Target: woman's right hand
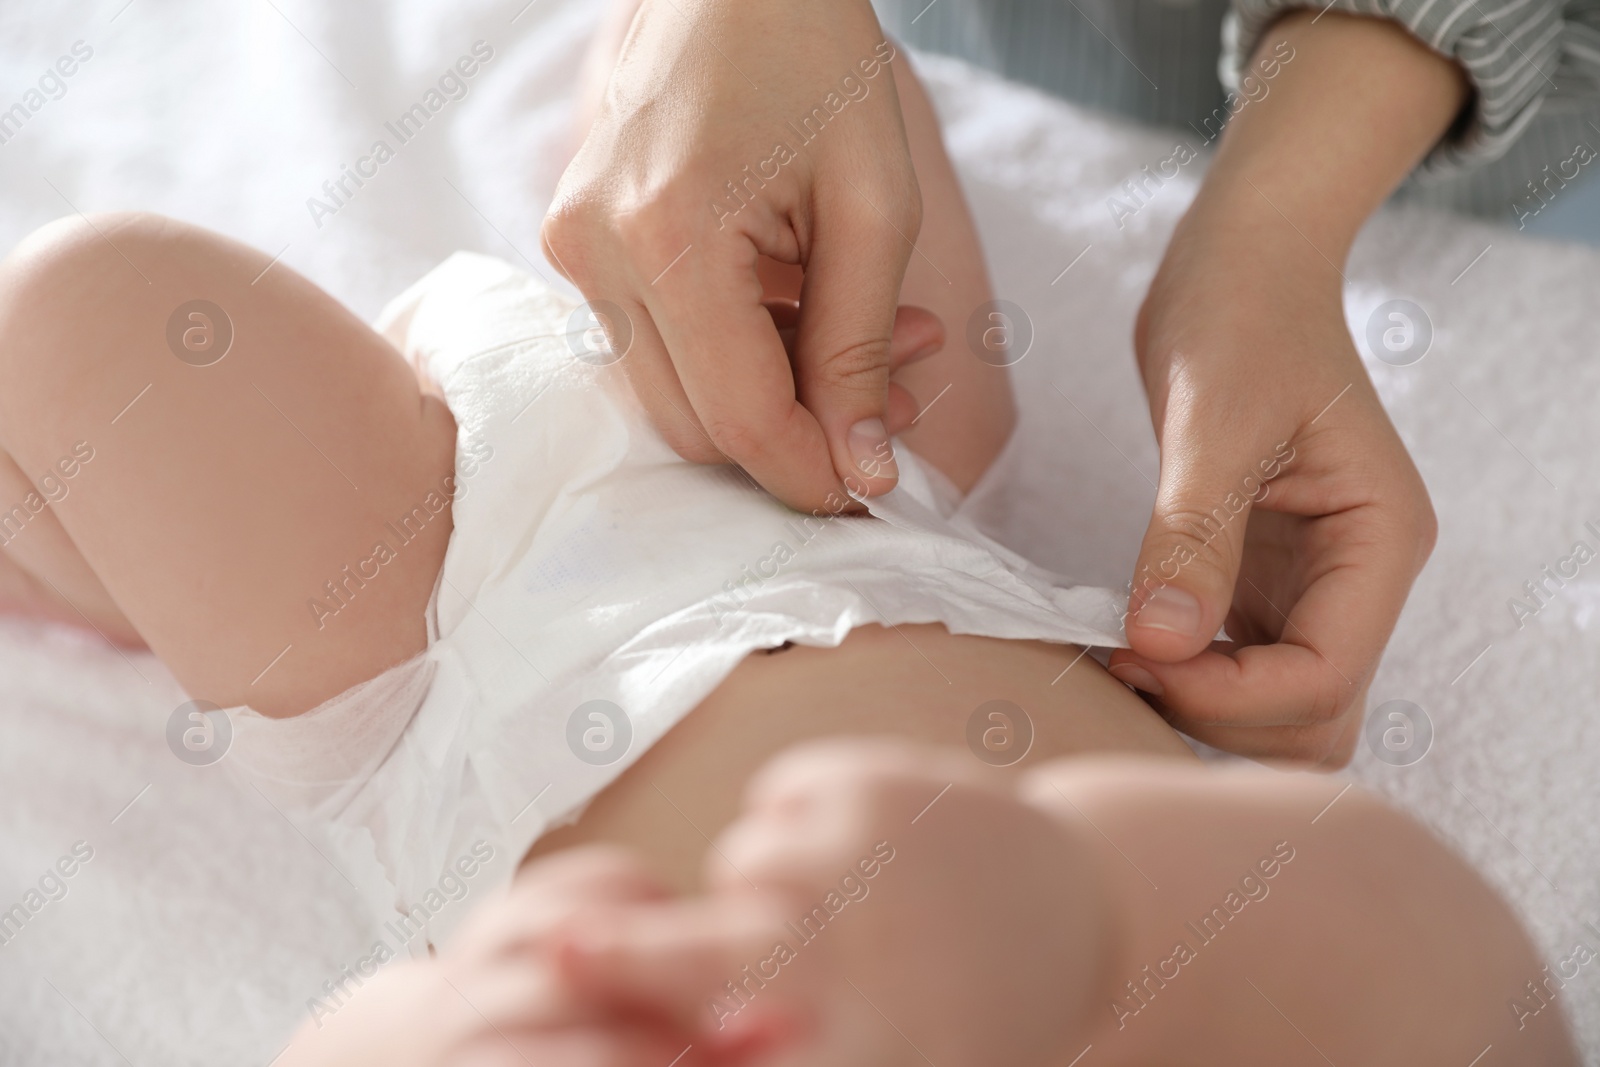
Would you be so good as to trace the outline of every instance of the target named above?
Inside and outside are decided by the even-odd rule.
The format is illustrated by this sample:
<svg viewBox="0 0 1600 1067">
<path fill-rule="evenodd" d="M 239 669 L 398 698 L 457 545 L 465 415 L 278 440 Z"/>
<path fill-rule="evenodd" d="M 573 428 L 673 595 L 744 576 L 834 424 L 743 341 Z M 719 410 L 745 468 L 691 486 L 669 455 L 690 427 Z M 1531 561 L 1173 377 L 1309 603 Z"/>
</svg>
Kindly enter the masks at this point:
<svg viewBox="0 0 1600 1067">
<path fill-rule="evenodd" d="M 896 57 L 867 0 L 643 0 L 587 139 L 561 181 L 542 235 L 551 259 L 605 315 L 625 314 L 632 338 L 621 365 L 659 430 L 681 456 L 701 462 L 734 461 L 785 502 L 807 510 L 825 506 L 847 476 L 874 495 L 894 486 L 897 471 L 883 464 L 891 341 L 901 283 L 920 226 L 921 204 L 890 64 Z M 806 274 L 793 366 L 763 306 L 756 265 L 761 255 L 803 266 Z"/>
</svg>

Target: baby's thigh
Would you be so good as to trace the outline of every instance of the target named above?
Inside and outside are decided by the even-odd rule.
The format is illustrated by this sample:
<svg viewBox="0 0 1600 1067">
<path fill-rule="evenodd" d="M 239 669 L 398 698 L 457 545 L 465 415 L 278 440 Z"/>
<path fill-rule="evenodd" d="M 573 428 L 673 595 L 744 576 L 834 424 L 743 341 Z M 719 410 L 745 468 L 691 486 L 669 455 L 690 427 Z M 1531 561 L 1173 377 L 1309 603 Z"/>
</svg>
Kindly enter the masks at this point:
<svg viewBox="0 0 1600 1067">
<path fill-rule="evenodd" d="M 961 489 L 970 489 L 1001 451 L 1015 426 L 1016 411 L 1004 352 L 993 352 L 987 342 L 975 347 L 972 323 L 981 323 L 976 338 L 989 338 L 995 296 L 975 221 L 943 142 L 939 121 L 928 96 L 903 51 L 893 65 L 909 142 L 922 193 L 923 221 L 900 294 L 903 303 L 926 307 L 939 316 L 947 333 L 943 350 L 931 358 L 907 367 L 896 378 L 917 399 L 921 411 L 915 424 L 900 435 L 912 449 L 935 465 Z M 1011 335 L 1019 324 L 1006 320 L 1005 331 Z"/>
<path fill-rule="evenodd" d="M 272 716 L 298 713 L 426 647 L 424 613 L 449 539 L 455 424 L 441 400 L 423 394 L 412 370 L 388 343 L 324 292 L 271 257 L 205 230 L 156 216 L 131 214 L 62 220 L 32 235 L 0 268 L 0 444 L 24 470 L 48 470 L 64 459 L 76 468 L 68 494 L 51 505 L 69 537 L 138 633 L 192 696 L 224 705 L 248 704 Z"/>
</svg>

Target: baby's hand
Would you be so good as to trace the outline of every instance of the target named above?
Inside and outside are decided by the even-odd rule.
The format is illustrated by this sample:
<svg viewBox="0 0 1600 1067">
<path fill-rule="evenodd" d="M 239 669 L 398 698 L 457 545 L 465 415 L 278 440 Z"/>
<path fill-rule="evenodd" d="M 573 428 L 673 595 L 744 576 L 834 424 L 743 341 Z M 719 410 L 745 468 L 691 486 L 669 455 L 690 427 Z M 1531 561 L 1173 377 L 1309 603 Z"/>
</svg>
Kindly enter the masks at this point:
<svg viewBox="0 0 1600 1067">
<path fill-rule="evenodd" d="M 586 1067 L 700 1067 L 706 1062 L 693 1052 L 685 1056 L 688 1039 L 654 1021 L 611 1010 L 576 995 L 551 964 L 551 933 L 587 909 L 660 900 L 661 888 L 624 855 L 607 849 L 583 849 L 561 854 L 529 868 L 502 899 L 478 911 L 451 946 L 434 959 L 393 964 L 364 986 L 348 1004 L 317 1028 L 306 1025 L 277 1063 L 279 1067 L 525 1067 L 528 1063 Z"/>
<path fill-rule="evenodd" d="M 824 1065 L 966 1065 L 1066 1063 L 1081 1050 L 1089 990 L 1102 979 L 1110 943 L 1101 877 L 1071 829 L 1017 799 L 1001 781 L 977 773 L 968 760 L 936 750 L 889 743 L 828 742 L 793 750 L 757 776 L 749 789 L 746 812 L 717 845 L 727 863 L 713 866 L 713 897 L 696 902 L 628 907 L 575 931 L 561 958 L 574 983 L 600 997 L 662 1013 L 702 1032 L 704 1043 L 727 1057 L 731 1047 L 786 1050 L 781 1062 Z"/>
</svg>

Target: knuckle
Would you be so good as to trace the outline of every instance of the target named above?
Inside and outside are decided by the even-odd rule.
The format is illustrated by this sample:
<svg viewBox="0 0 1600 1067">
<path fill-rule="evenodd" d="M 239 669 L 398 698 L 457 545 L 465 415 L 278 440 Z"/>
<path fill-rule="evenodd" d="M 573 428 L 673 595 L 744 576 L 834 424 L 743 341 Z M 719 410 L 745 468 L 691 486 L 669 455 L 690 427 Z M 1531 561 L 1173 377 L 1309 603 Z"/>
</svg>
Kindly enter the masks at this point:
<svg viewBox="0 0 1600 1067">
<path fill-rule="evenodd" d="M 820 388 L 835 392 L 859 392 L 872 395 L 874 399 L 881 400 L 886 394 L 889 376 L 889 340 L 885 338 L 870 338 L 845 345 L 820 360 L 810 375 L 812 388 Z"/>
<path fill-rule="evenodd" d="M 727 463 L 727 457 L 699 432 L 674 430 L 670 432 L 663 431 L 663 436 L 676 454 L 681 458 L 689 462 L 702 465 L 719 465 Z"/>
<path fill-rule="evenodd" d="M 598 209 L 590 202 L 580 198 L 569 197 L 557 202 L 546 215 L 541 225 L 541 242 L 559 270 L 581 288 L 590 275 L 586 265 L 589 250 L 603 243 L 604 229 L 597 217 Z"/>
<path fill-rule="evenodd" d="M 652 413 L 652 420 L 659 434 L 679 457 L 690 462 L 705 465 L 715 465 L 727 462 L 727 458 L 692 420 L 674 411 Z"/>
<path fill-rule="evenodd" d="M 1352 762 L 1354 750 L 1353 746 L 1341 745 L 1334 744 L 1329 746 L 1329 751 L 1317 762 L 1319 766 L 1328 770 L 1342 770 L 1348 767 Z"/>
<path fill-rule="evenodd" d="M 656 270 L 682 251 L 692 240 L 684 223 L 689 213 L 681 210 L 667 196 L 658 193 L 647 196 L 634 206 L 616 212 L 612 220 L 612 227 L 623 249 L 637 261 L 647 265 L 656 263 Z"/>
<path fill-rule="evenodd" d="M 1225 505 L 1220 504 L 1207 511 L 1196 507 L 1188 507 L 1164 512 L 1158 520 L 1159 527 L 1174 538 L 1183 540 L 1201 548 L 1209 548 L 1229 527 L 1237 514 L 1229 512 Z"/>
<path fill-rule="evenodd" d="M 575 230 L 580 226 L 581 201 L 570 198 L 553 203 L 542 220 L 541 227 L 541 238 L 548 245 L 564 246 L 573 240 Z"/>
<path fill-rule="evenodd" d="M 1308 736 L 1306 761 L 1318 767 L 1330 770 L 1341 769 L 1349 764 L 1353 755 L 1353 745 L 1346 743 L 1348 732 L 1342 722 L 1335 722 L 1312 730 Z"/>
<path fill-rule="evenodd" d="M 1182 508 L 1164 511 L 1157 516 L 1153 524 L 1161 535 L 1153 566 L 1145 565 L 1159 577 L 1170 580 L 1176 577 L 1178 571 L 1190 568 L 1215 571 L 1220 575 L 1225 570 L 1225 551 L 1230 544 L 1230 538 L 1242 536 L 1242 523 L 1237 522 L 1240 513 L 1230 511 L 1224 503 L 1208 511 L 1192 508 Z"/>
<path fill-rule="evenodd" d="M 891 215 L 909 239 L 914 241 L 920 231 L 924 216 L 924 206 L 919 183 L 913 173 L 907 173 L 902 181 L 891 191 L 889 203 L 892 209 Z"/>
<path fill-rule="evenodd" d="M 1439 523 L 1436 512 L 1430 500 L 1423 498 L 1417 522 L 1417 544 L 1418 558 L 1417 562 L 1419 571 L 1431 556 L 1437 544 L 1439 533 Z"/>
<path fill-rule="evenodd" d="M 884 212 L 900 226 L 918 228 L 922 221 L 924 207 L 920 185 L 908 148 L 905 152 L 895 152 L 879 157 L 880 164 L 869 178 L 869 189 Z"/>
<path fill-rule="evenodd" d="M 918 235 L 924 218 L 924 205 L 919 183 L 908 159 L 903 165 L 882 167 L 851 179 L 848 183 L 827 182 L 823 187 L 835 207 L 844 208 L 845 217 L 882 229 L 886 221 L 904 237 L 914 242 Z"/>
<path fill-rule="evenodd" d="M 579 225 L 571 209 L 563 206 L 554 207 L 546 215 L 541 223 L 540 234 L 541 241 L 546 251 L 551 253 L 559 268 L 567 253 L 573 249 L 575 242 L 575 232 Z"/>
<path fill-rule="evenodd" d="M 1290 761 L 1311 766 L 1333 767 L 1332 761 L 1335 757 L 1341 729 L 1324 724 L 1302 728 L 1294 733 L 1293 739 L 1286 744 L 1281 756 Z"/>
<path fill-rule="evenodd" d="M 661 437 L 678 456 L 690 462 L 707 465 L 726 463 L 728 458 L 718 450 L 685 398 L 678 389 L 679 400 L 673 400 L 667 391 L 672 388 L 672 367 L 656 368 L 656 360 L 665 358 L 642 352 L 639 362 L 631 366 L 624 364 L 624 372 L 635 397 L 647 413 L 652 424 Z"/>
<path fill-rule="evenodd" d="M 1349 713 L 1353 696 L 1346 691 L 1350 688 L 1332 669 L 1331 664 L 1325 664 L 1318 677 L 1307 714 L 1308 721 L 1318 728 L 1329 727 L 1338 728 L 1343 718 Z"/>
<path fill-rule="evenodd" d="M 760 463 L 772 453 L 772 445 L 768 434 L 762 431 L 759 425 L 773 425 L 763 420 L 759 423 L 722 416 L 707 420 L 705 425 L 707 434 L 722 456 L 742 464 Z"/>
</svg>

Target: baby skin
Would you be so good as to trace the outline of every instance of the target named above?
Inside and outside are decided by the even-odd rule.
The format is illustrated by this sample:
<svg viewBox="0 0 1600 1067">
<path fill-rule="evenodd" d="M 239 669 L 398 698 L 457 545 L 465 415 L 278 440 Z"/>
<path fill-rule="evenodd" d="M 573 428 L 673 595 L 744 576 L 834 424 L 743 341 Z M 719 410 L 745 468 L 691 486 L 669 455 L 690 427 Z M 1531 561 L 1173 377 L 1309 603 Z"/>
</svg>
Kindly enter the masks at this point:
<svg viewBox="0 0 1600 1067">
<path fill-rule="evenodd" d="M 267 254 L 174 219 L 132 213 L 70 217 L 41 228 L 0 264 L 0 510 L 5 525 L 0 557 L 0 600 L 6 609 L 79 624 L 117 644 L 156 652 L 191 697 L 280 717 L 297 715 L 425 649 L 424 613 L 452 531 L 449 501 L 332 621 L 308 613 L 306 603 L 384 535 L 385 524 L 437 495 L 455 471 L 455 423 L 447 407 L 388 342 L 321 290 Z M 1025 711 L 1035 738 L 1019 766 L 1071 752 L 1114 750 L 1190 758 L 1185 744 L 1150 708 L 1075 647 L 951 635 L 937 625 L 858 629 L 837 649 L 801 648 L 751 656 L 716 692 L 593 804 L 579 823 L 548 836 L 541 851 L 600 840 L 640 847 L 674 885 L 694 882 L 704 841 L 735 815 L 740 784 L 779 749 L 814 736 L 887 732 L 958 745 L 976 708 L 1003 699 Z M 1005 372 L 957 344 L 971 310 L 991 296 L 983 256 L 927 99 L 901 57 L 886 67 L 876 92 L 897 85 L 920 172 L 925 218 L 892 344 L 897 371 L 888 427 L 960 488 L 970 487 L 1002 447 L 1015 418 Z M 804 283 L 793 264 L 764 263 L 768 304 L 780 329 L 790 322 Z M 61 477 L 64 458 L 77 464 L 67 493 L 39 499 L 45 476 Z M 626 358 L 607 373 L 634 373 Z"/>
<path fill-rule="evenodd" d="M 837 650 L 799 647 L 749 657 L 716 692 L 592 804 L 577 824 L 546 835 L 533 849 L 534 857 L 588 842 L 626 843 L 676 887 L 693 885 L 698 866 L 687 861 L 736 812 L 740 785 L 753 769 L 790 744 L 820 736 L 892 733 L 947 744 L 961 744 L 976 708 L 999 699 L 1023 708 L 1034 732 L 1033 746 L 1018 767 L 1068 753 L 1110 751 L 1193 758 L 1187 746 L 1159 716 L 1077 647 L 949 635 L 940 625 L 858 628 Z M 976 229 L 945 148 L 931 103 L 904 55 L 897 55 L 870 91 L 897 93 L 921 189 L 923 225 L 907 270 L 891 349 L 897 368 L 892 381 L 888 419 L 890 432 L 964 491 L 970 489 L 1002 449 L 1014 425 L 1015 411 L 1006 370 L 976 357 L 963 340 L 967 321 L 993 294 Z M 627 33 L 635 5 L 614 6 L 592 51 L 580 129 L 602 104 L 605 80 Z M 758 263 L 770 309 L 787 308 L 804 293 L 800 268 L 763 257 Z M 635 390 L 654 386 L 634 380 Z"/>
<path fill-rule="evenodd" d="M 1539 957 L 1508 910 L 1471 870 L 1417 826 L 1364 793 L 1318 777 L 1245 770 L 1218 772 L 1142 758 L 1095 757 L 1046 763 L 1017 780 L 978 767 L 963 753 L 879 740 L 816 743 L 785 753 L 751 781 L 740 816 L 708 851 L 706 896 L 674 899 L 633 855 L 601 847 L 573 850 L 529 866 L 506 897 L 483 908 L 436 960 L 392 966 L 322 1027 L 304 1029 L 281 1063 L 293 1067 L 373 1062 L 402 1067 L 442 1064 L 707 1065 L 1018 1067 L 1361 1063 L 1370 1065 L 1577 1064 L 1557 1003 L 1545 1006 L 1527 990 L 1544 975 Z"/>
</svg>

